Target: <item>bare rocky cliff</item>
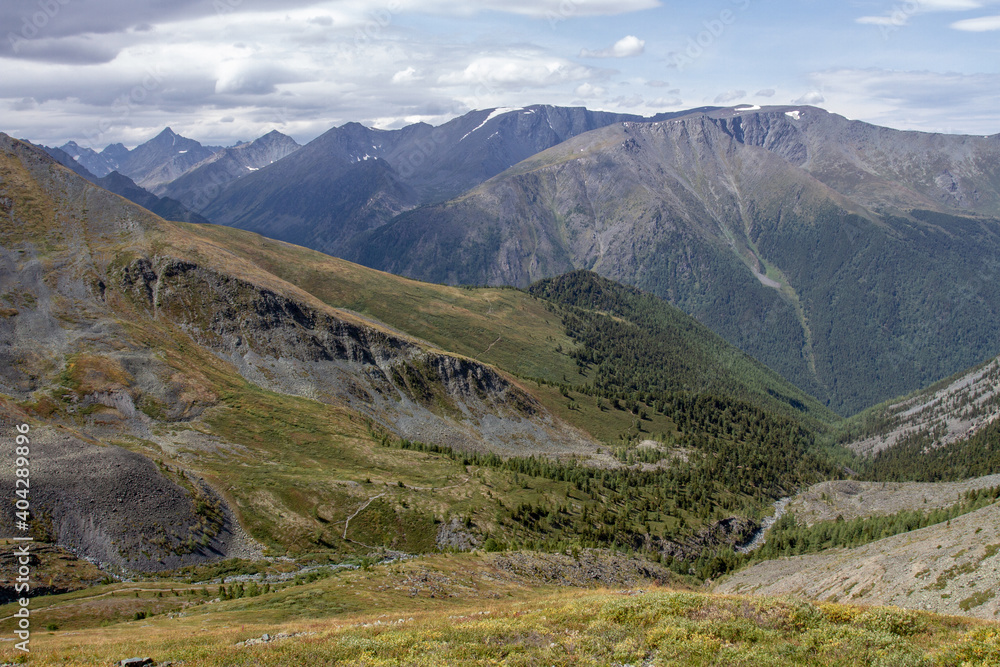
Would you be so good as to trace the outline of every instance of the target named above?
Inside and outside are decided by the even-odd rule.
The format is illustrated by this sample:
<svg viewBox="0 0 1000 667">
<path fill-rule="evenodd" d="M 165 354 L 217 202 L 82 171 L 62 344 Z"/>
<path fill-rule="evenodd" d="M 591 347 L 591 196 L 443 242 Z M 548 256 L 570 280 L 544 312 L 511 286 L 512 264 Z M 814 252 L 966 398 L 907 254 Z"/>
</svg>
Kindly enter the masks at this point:
<svg viewBox="0 0 1000 667">
<path fill-rule="evenodd" d="M 199 343 L 234 365 L 250 381 L 275 391 L 346 405 L 407 438 L 483 451 L 550 453 L 589 450 L 587 441 L 573 429 L 557 423 L 536 400 L 496 370 L 472 360 L 425 348 L 410 340 L 326 308 L 304 304 L 279 293 L 187 261 L 169 257 L 139 258 L 109 274 L 109 283 L 156 319 L 173 322 Z"/>
</svg>

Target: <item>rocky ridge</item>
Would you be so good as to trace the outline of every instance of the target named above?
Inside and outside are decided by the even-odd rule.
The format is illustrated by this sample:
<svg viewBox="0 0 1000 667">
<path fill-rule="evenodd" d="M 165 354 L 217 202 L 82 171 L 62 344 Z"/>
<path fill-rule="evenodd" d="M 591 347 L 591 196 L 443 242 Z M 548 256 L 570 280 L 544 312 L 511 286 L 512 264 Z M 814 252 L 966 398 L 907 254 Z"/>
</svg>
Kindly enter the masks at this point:
<svg viewBox="0 0 1000 667">
<path fill-rule="evenodd" d="M 937 384 L 910 397 L 873 410 L 866 418 L 870 425 L 867 429 L 875 433 L 846 442 L 846 446 L 858 454 L 872 456 L 905 440 L 920 438 L 927 442 L 926 447 L 941 447 L 973 436 L 980 430 L 1000 419 L 1000 356 L 968 372 Z"/>
</svg>

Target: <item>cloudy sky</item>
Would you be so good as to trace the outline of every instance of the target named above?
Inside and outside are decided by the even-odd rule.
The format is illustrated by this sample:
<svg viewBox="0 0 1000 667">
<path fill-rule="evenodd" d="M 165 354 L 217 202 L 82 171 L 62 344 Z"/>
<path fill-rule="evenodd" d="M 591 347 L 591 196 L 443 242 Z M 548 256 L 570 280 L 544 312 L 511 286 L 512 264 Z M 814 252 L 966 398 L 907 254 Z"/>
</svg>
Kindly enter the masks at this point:
<svg viewBox="0 0 1000 667">
<path fill-rule="evenodd" d="M 902 129 L 979 134 L 1000 133 L 1000 0 L 709 0 L 697 3 L 672 0 L 112 0 L 4 0 L 0 6 L 0 131 L 53 146 L 71 139 L 98 149 L 119 140 L 131 148 L 166 127 L 207 144 L 227 145 L 277 129 L 304 143 L 333 126 L 354 120 L 387 129 L 419 121 L 438 124 L 472 109 L 545 103 L 649 114 L 706 105 L 765 104 L 814 104 L 845 116 Z"/>
</svg>

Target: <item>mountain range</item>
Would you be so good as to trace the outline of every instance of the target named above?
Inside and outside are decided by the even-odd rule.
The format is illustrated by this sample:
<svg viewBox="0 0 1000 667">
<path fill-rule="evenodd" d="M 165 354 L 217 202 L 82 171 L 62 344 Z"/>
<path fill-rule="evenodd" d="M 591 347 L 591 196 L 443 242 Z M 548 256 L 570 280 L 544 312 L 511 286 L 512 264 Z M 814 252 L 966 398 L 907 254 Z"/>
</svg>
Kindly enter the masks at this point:
<svg viewBox="0 0 1000 667">
<path fill-rule="evenodd" d="M 454 197 L 524 159 L 581 133 L 611 124 L 642 117 L 569 108 L 537 106 L 520 109 L 499 109 L 471 112 L 437 127 L 421 123 L 390 131 L 373 129 L 354 122 L 327 131 L 292 157 L 228 186 L 201 212 L 216 223 L 234 226 L 337 255 L 351 236 L 381 226 L 397 214 L 421 204 Z"/>
<path fill-rule="evenodd" d="M 202 223 L 208 223 L 207 219 L 193 212 L 174 199 L 166 197 L 158 197 L 135 183 L 132 179 L 116 171 L 112 171 L 99 178 L 60 148 L 42 147 L 52 158 L 78 175 L 110 192 L 121 196 L 169 220 Z"/>
<path fill-rule="evenodd" d="M 898 131 L 849 120 L 814 107 L 703 108 L 646 118 L 571 108 L 536 106 L 475 111 L 437 127 L 421 123 L 390 132 L 351 123 L 331 129 L 303 148 L 276 132 L 191 163 L 194 143 L 167 130 L 118 161 L 141 183 L 175 176 L 182 156 L 190 168 L 180 177 L 152 188 L 215 223 L 246 229 L 402 275 L 449 284 L 524 285 L 574 269 L 586 269 L 664 297 L 844 416 L 922 387 L 1000 353 L 1000 297 L 997 252 L 1000 239 L 1000 137 L 954 136 Z M 182 220 L 202 219 L 168 212 L 162 203 L 157 211 Z M 122 151 L 109 145 L 109 158 Z"/>
<path fill-rule="evenodd" d="M 295 152 L 300 146 L 290 137 L 275 130 L 251 142 L 246 142 L 220 150 L 191 167 L 177 178 L 153 188 L 153 193 L 174 198 L 192 210 L 201 211 L 212 201 L 217 198 L 223 188 L 231 183 L 273 163 Z"/>
<path fill-rule="evenodd" d="M 90 148 L 84 148 L 72 141 L 59 147 L 99 178 L 105 176 L 115 170 L 129 177 L 142 187 L 149 188 L 172 181 L 196 164 L 219 151 L 221 147 L 203 146 L 197 141 L 180 136 L 167 127 L 154 138 L 130 150 L 119 144 L 112 144 L 99 153 Z"/>
</svg>

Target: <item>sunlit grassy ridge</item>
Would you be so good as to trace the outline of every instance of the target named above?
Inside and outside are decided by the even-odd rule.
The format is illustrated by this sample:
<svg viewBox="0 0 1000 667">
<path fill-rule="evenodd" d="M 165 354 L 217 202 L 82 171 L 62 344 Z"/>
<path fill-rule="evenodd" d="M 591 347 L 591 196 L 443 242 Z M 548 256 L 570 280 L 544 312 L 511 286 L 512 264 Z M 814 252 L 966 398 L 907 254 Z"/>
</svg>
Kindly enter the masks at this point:
<svg viewBox="0 0 1000 667">
<path fill-rule="evenodd" d="M 554 353 L 557 347 L 569 349 L 574 345 L 566 335 L 559 316 L 546 311 L 545 303 L 516 290 L 492 288 L 466 289 L 421 282 L 370 269 L 314 251 L 227 227 L 208 225 L 177 225 L 186 233 L 211 240 L 269 272 L 299 287 L 332 306 L 351 310 L 375 319 L 445 349 L 492 364 L 519 375 L 557 382 L 579 383 L 584 380 L 572 358 Z"/>
</svg>

